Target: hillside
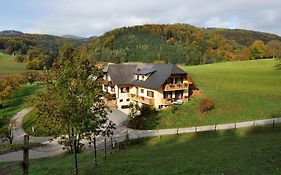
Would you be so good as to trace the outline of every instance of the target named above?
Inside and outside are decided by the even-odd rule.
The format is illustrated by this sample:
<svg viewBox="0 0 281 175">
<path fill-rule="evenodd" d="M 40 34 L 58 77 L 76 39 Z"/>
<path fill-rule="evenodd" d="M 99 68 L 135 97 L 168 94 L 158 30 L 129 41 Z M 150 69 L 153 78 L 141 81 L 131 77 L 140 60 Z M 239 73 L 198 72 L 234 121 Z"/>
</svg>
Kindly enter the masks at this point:
<svg viewBox="0 0 281 175">
<path fill-rule="evenodd" d="M 79 46 L 83 43 L 81 41 L 70 39 L 68 39 L 50 35 L 34 34 L 25 34 L 20 32 L 14 31 L 4 31 L 0 33 L 0 51 L 10 55 L 15 55 L 18 62 L 22 62 L 26 63 L 26 67 L 29 69 L 40 69 L 47 68 L 47 69 L 51 68 L 54 61 L 58 56 L 60 47 L 64 44 L 68 43 L 73 44 Z"/>
<path fill-rule="evenodd" d="M 201 97 L 191 97 L 189 102 L 177 107 L 177 109 L 169 108 L 160 111 L 146 116 L 136 117 L 130 126 L 132 127 L 137 126 L 144 127 L 138 129 L 158 129 L 191 127 L 194 126 L 228 123 L 255 120 L 277 117 L 281 115 L 281 68 L 275 65 L 278 63 L 276 59 L 259 59 L 261 60 L 238 61 L 192 66 L 183 66 L 182 69 L 186 71 L 192 78 L 199 88 L 201 93 Z M 204 98 L 212 99 L 215 105 L 214 109 L 205 113 L 200 112 L 200 101 Z"/>
<path fill-rule="evenodd" d="M 21 35 L 25 34 L 19 31 L 11 30 L 6 30 L 4 31 L 0 31 L 0 35 L 7 36 L 20 35 Z"/>
<path fill-rule="evenodd" d="M 113 30 L 94 40 L 88 45 L 88 56 L 89 56 L 101 61 L 120 62 L 132 61 L 153 62 L 158 62 L 181 63 L 189 65 L 202 64 L 231 60 L 241 60 L 267 58 L 281 56 L 280 47 L 281 49 L 281 37 L 276 35 L 265 33 L 243 30 L 211 29 L 203 29 L 187 24 L 155 25 L 151 24 L 131 27 L 125 27 Z"/>
<path fill-rule="evenodd" d="M 256 40 L 260 40 L 264 42 L 265 43 L 267 43 L 273 40 L 281 41 L 281 37 L 277 35 L 273 34 L 255 31 L 239 29 L 232 29 L 214 28 L 207 28 L 206 30 L 216 34 L 222 35 L 224 37 L 229 40 L 233 40 L 240 44 L 244 46 L 250 46 Z"/>
<path fill-rule="evenodd" d="M 192 65 L 203 64 L 225 61 L 257 59 L 277 57 L 281 57 L 281 37 L 277 35 L 247 30 L 235 29 L 237 30 L 225 29 L 204 29 L 194 26 L 186 24 L 172 24 L 166 25 L 149 24 L 137 26 L 119 28 L 108 32 L 99 37 L 92 37 L 84 39 L 76 36 L 66 35 L 61 37 L 49 35 L 37 34 L 28 34 L 17 31 L 10 30 L 0 32 L 0 51 L 9 54 L 14 54 L 17 61 L 26 63 L 28 69 L 49 69 L 58 57 L 61 46 L 67 43 L 78 46 L 84 46 L 82 52 L 89 57 L 104 62 L 125 62 L 132 61 L 143 62 L 168 63 Z"/>
</svg>

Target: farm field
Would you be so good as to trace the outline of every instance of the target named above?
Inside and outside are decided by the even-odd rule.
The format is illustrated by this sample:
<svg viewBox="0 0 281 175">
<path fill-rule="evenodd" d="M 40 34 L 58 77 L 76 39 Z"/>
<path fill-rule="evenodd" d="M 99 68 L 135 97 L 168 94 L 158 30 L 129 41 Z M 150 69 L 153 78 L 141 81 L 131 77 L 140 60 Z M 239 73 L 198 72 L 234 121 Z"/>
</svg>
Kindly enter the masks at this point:
<svg viewBox="0 0 281 175">
<path fill-rule="evenodd" d="M 200 98 L 211 98 L 215 103 L 215 108 L 212 110 L 202 114 L 199 110 L 199 103 L 200 99 L 192 99 L 187 103 L 178 107 L 178 110 L 174 111 L 174 114 L 169 108 L 156 113 L 149 117 L 144 121 L 145 125 L 145 129 L 176 128 L 181 127 L 186 127 L 198 125 L 217 124 L 252 120 L 269 118 L 280 117 L 281 113 L 281 68 L 276 66 L 278 60 L 270 59 L 263 60 L 239 61 L 193 66 L 188 66 L 182 67 L 192 78 L 198 86 L 202 94 Z"/>
<path fill-rule="evenodd" d="M 107 155 L 107 160 L 104 160 L 102 151 L 98 156 L 98 167 L 93 168 L 93 153 L 82 153 L 78 154 L 78 160 L 79 174 L 118 175 L 122 174 L 124 175 L 161 174 L 163 175 L 178 174 L 256 174 L 272 175 L 281 173 L 280 165 L 281 157 L 281 153 L 280 149 L 281 143 L 281 139 L 276 139 L 281 137 L 281 129 L 279 124 L 276 128 L 269 126 L 212 132 L 208 132 L 157 137 L 149 138 L 142 140 L 140 144 L 128 146 L 128 149 L 117 151 Z M 34 160 L 30 160 L 30 175 L 65 174 L 71 174 L 72 168 L 72 155 L 63 155 L 57 157 Z M 13 163 L 0 163 L 0 167 L 5 167 Z M 20 170 L 10 174 L 12 175 L 21 174 Z"/>
</svg>

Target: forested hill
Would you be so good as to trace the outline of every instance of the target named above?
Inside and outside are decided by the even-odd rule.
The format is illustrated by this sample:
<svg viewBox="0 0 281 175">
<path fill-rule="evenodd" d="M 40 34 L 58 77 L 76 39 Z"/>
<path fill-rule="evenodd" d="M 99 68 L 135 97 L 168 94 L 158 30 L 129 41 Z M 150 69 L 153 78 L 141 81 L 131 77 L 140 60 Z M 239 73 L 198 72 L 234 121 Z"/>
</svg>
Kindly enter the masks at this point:
<svg viewBox="0 0 281 175">
<path fill-rule="evenodd" d="M 11 31 L 4 31 L 0 32 L 0 51 L 11 55 L 15 55 L 18 62 L 25 62 L 28 69 L 39 69 L 48 68 L 52 67 L 54 60 L 58 58 L 59 54 L 59 50 L 62 45 L 66 43 L 71 43 L 71 44 L 79 46 L 84 43 L 81 41 L 59 37 L 58 36 L 38 34 L 26 34 L 21 32 L 15 31 L 9 30 Z"/>
<path fill-rule="evenodd" d="M 250 46 L 256 40 L 260 40 L 264 42 L 265 43 L 267 43 L 273 40 L 281 41 L 281 37 L 275 34 L 266 33 L 262 32 L 248 30 L 240 29 L 232 29 L 214 28 L 207 28 L 206 30 L 210 31 L 210 32 L 224 36 L 225 38 L 230 40 L 234 40 L 238 43 L 244 46 Z"/>
<path fill-rule="evenodd" d="M 213 29 L 204 29 L 185 24 L 173 24 L 171 25 L 145 25 L 119 28 L 106 33 L 102 36 L 97 38 L 88 44 L 88 56 L 102 61 L 119 62 L 135 61 L 150 62 L 163 62 L 189 64 L 201 64 L 217 62 L 228 60 L 242 60 L 268 58 L 281 56 L 281 36 L 259 32 L 245 30 Z"/>
<path fill-rule="evenodd" d="M 112 30 L 99 37 L 92 37 L 85 39 L 73 39 L 73 37 L 61 37 L 49 35 L 35 34 L 28 34 L 13 30 L 0 32 L 0 51 L 8 54 L 15 55 L 17 61 L 26 63 L 27 69 L 38 69 L 51 68 L 55 60 L 58 58 L 60 47 L 66 43 L 70 43 L 78 47 L 83 46 L 82 52 L 89 57 L 104 62 L 114 62 L 116 63 L 132 61 L 137 62 L 160 63 L 169 63 L 193 65 L 198 64 L 203 64 L 231 60 L 242 60 L 281 57 L 281 37 L 277 35 L 246 30 L 234 29 L 236 30 L 211 28 L 205 29 L 186 24 L 178 24 L 164 25 L 150 24 L 131 27 L 125 27 Z"/>
</svg>

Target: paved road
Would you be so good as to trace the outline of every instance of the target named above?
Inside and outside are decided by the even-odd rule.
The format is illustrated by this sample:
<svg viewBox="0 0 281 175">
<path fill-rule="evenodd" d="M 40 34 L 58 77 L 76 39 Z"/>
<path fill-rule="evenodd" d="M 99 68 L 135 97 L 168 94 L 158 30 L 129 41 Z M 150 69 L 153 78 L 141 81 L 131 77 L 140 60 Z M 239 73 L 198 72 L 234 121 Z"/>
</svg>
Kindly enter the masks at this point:
<svg viewBox="0 0 281 175">
<path fill-rule="evenodd" d="M 261 120 L 251 121 L 245 122 L 233 123 L 214 125 L 200 126 L 196 127 L 180 128 L 167 129 L 155 130 L 135 130 L 126 128 L 126 125 L 124 125 L 128 119 L 127 115 L 115 109 L 113 109 L 111 114 L 108 115 L 109 119 L 116 123 L 117 126 L 113 136 L 114 141 L 118 140 L 119 141 L 125 141 L 127 134 L 130 139 L 135 139 L 141 137 L 147 137 L 165 135 L 170 135 L 174 134 L 187 133 L 208 131 L 221 130 L 238 128 L 254 126 L 265 125 L 276 123 L 281 123 L 281 118 L 277 118 Z M 31 141 L 39 141 L 43 143 L 47 144 L 47 146 L 39 148 L 35 148 L 30 151 L 30 159 L 40 158 L 58 155 L 63 153 L 62 147 L 58 144 L 56 140 L 50 143 L 47 140 L 50 138 L 38 137 L 31 137 Z M 15 122 L 15 128 L 14 132 L 16 136 L 15 137 L 15 141 L 19 143 L 21 142 L 25 133 L 22 128 L 21 122 L 24 115 L 28 113 L 30 109 L 24 109 L 14 116 L 12 120 Z M 0 162 L 15 161 L 22 160 L 22 151 L 18 151 L 16 152 L 8 153 L 0 156 Z M 103 144 L 104 137 L 100 136 L 97 139 L 97 147 L 101 149 L 103 148 L 104 142 Z"/>
<path fill-rule="evenodd" d="M 45 144 L 46 146 L 31 149 L 29 153 L 30 159 L 49 157 L 61 154 L 65 152 L 62 148 L 64 148 L 62 146 L 57 143 L 58 139 L 55 139 L 51 142 L 48 141 L 52 138 L 48 137 L 36 137 L 30 136 L 30 142 L 39 142 Z M 23 139 L 26 134 L 22 127 L 22 123 L 23 117 L 32 109 L 28 108 L 25 108 L 12 117 L 11 122 L 13 126 L 14 143 L 23 143 Z M 128 119 L 128 116 L 120 111 L 116 109 L 113 109 L 112 112 L 107 117 L 115 123 L 116 123 L 116 128 L 115 133 L 118 133 L 126 129 L 125 125 L 124 125 Z M 17 152 L 12 152 L 2 155 L 0 155 L 0 162 L 14 161 L 18 161 L 22 160 L 23 152 L 21 151 L 15 151 Z M 105 144 L 103 144 L 104 137 L 100 136 L 97 139 L 97 147 L 101 147 Z M 84 142 L 86 146 L 87 141 L 82 141 Z"/>
</svg>

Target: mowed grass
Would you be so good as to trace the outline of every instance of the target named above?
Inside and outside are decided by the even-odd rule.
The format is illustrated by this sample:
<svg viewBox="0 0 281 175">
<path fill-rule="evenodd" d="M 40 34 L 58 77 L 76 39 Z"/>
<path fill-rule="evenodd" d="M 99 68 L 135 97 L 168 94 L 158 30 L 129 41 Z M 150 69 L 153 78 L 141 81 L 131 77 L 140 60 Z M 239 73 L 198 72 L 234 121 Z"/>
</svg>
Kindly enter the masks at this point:
<svg viewBox="0 0 281 175">
<path fill-rule="evenodd" d="M 42 87 L 42 85 L 40 84 L 35 83 L 31 85 L 29 84 L 25 84 L 23 85 L 18 89 L 9 97 L 3 102 L 4 108 L 2 109 L 0 109 L 0 118 L 1 116 L 0 125 L 0 133 L 3 133 L 4 130 L 7 129 L 8 124 L 13 115 L 14 115 L 22 109 L 24 108 L 24 105 L 25 103 L 31 95 L 35 94 L 36 91 Z"/>
<path fill-rule="evenodd" d="M 193 79 L 202 93 L 201 99 L 207 97 L 215 101 L 215 109 L 202 114 L 199 110 L 199 99 L 190 101 L 182 106 L 179 106 L 179 110 L 174 113 L 169 109 L 163 110 L 156 114 L 158 118 L 157 124 L 152 124 L 149 120 L 145 123 L 148 129 L 163 128 L 171 128 L 186 127 L 198 125 L 215 124 L 236 122 L 261 119 L 276 117 L 281 117 L 281 68 L 276 66 L 277 60 L 271 59 L 261 60 L 229 62 L 205 65 L 182 67 Z"/>
<path fill-rule="evenodd" d="M 26 71 L 25 65 L 23 63 L 19 63 L 15 61 L 15 57 L 2 53 L 0 53 L 0 74 L 13 73 L 18 73 Z"/>
<path fill-rule="evenodd" d="M 220 131 L 214 132 L 208 132 L 157 137 L 145 139 L 141 144 L 129 146 L 126 150 L 117 151 L 107 155 L 107 160 L 103 160 L 103 153 L 99 152 L 98 167 L 93 169 L 93 153 L 82 153 L 78 155 L 79 169 L 79 174 L 85 174 L 90 175 L 94 174 L 101 175 L 148 175 L 153 174 L 169 175 L 173 174 L 177 175 L 184 174 L 238 174 L 257 175 L 255 174 L 274 175 L 281 174 L 281 166 L 280 168 L 281 156 L 281 129 L 279 124 L 279 128 L 271 128 L 271 126 Z M 63 156 L 30 161 L 30 175 L 71 174 L 72 166 L 72 155 L 65 155 Z M 12 163 L 1 163 L 0 167 L 6 166 Z M 22 172 L 18 171 L 10 174 L 19 174 Z"/>
</svg>

